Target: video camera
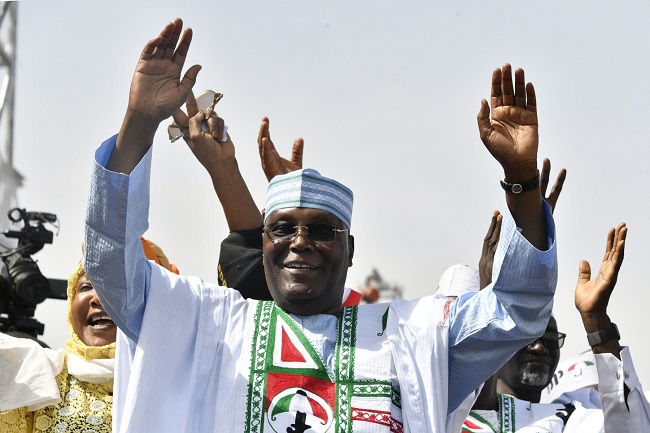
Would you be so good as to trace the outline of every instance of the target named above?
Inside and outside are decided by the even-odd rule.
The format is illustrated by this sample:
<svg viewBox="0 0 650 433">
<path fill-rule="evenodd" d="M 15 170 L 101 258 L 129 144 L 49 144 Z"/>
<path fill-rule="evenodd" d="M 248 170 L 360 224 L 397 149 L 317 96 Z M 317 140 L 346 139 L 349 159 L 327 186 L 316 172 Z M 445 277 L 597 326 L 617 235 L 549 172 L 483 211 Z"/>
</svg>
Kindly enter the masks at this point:
<svg viewBox="0 0 650 433">
<path fill-rule="evenodd" d="M 67 283 L 62 280 L 50 280 L 43 276 L 38 266 L 31 256 L 41 250 L 45 244 L 53 243 L 53 232 L 45 228 L 44 224 L 50 224 L 58 229 L 58 220 L 55 214 L 43 212 L 31 212 L 24 209 L 15 208 L 8 211 L 8 218 L 14 223 L 22 222 L 23 226 L 20 230 L 8 230 L 3 233 L 5 237 L 17 239 L 18 243 L 17 247 L 4 252 L 0 253 L 0 332 L 19 331 L 35 337 L 43 334 L 44 325 L 33 318 L 36 306 L 47 298 L 66 299 L 67 293 Z"/>
</svg>

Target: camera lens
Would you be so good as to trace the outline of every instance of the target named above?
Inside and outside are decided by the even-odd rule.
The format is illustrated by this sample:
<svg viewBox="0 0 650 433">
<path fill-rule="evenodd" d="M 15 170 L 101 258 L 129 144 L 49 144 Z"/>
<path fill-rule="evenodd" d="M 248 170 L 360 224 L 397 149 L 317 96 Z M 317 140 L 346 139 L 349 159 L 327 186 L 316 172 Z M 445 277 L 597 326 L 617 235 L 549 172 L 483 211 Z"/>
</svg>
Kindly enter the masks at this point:
<svg viewBox="0 0 650 433">
<path fill-rule="evenodd" d="M 32 259 L 27 258 L 23 258 L 12 265 L 8 270 L 13 282 L 13 292 L 20 300 L 30 305 L 35 305 L 41 303 L 46 299 L 50 289 L 48 280 L 41 273 L 37 265 Z"/>
</svg>

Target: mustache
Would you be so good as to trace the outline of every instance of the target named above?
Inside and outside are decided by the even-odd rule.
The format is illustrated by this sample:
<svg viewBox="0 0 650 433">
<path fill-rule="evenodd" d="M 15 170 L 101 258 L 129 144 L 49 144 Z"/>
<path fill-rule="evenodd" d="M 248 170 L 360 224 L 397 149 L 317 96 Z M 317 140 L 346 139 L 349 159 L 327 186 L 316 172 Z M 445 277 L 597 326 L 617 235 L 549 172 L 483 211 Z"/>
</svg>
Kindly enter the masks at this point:
<svg viewBox="0 0 650 433">
<path fill-rule="evenodd" d="M 523 353 L 519 360 L 519 361 L 524 363 L 535 362 L 542 363 L 546 364 L 550 366 L 552 365 L 552 360 L 550 356 L 551 355 L 535 355 L 527 353 Z"/>
</svg>

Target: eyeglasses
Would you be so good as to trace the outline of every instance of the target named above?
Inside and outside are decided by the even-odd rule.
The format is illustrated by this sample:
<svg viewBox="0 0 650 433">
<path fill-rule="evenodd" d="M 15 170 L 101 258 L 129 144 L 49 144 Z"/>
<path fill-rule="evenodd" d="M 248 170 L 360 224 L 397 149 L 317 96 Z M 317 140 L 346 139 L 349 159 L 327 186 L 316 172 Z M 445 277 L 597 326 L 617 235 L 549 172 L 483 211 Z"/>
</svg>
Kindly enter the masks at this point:
<svg viewBox="0 0 650 433">
<path fill-rule="evenodd" d="M 562 348 L 566 337 L 566 333 L 557 332 L 557 334 L 545 334 L 540 338 L 542 342 L 546 348 L 552 350 L 556 350 Z"/>
<path fill-rule="evenodd" d="M 333 241 L 336 237 L 336 233 L 349 231 L 349 229 L 340 229 L 333 225 L 325 224 L 310 224 L 303 226 L 296 226 L 286 223 L 277 224 L 265 227 L 264 231 L 269 239 L 275 244 L 293 241 L 299 234 L 301 229 L 303 230 L 302 234 L 307 237 L 312 241 L 316 243 Z"/>
<path fill-rule="evenodd" d="M 200 111 L 204 111 L 206 120 L 211 115 L 214 110 L 217 103 L 223 98 L 223 94 L 211 90 L 207 90 L 196 97 L 197 106 Z M 172 121 L 168 128 L 169 139 L 172 143 L 189 134 L 188 126 L 178 126 L 172 119 Z"/>
</svg>

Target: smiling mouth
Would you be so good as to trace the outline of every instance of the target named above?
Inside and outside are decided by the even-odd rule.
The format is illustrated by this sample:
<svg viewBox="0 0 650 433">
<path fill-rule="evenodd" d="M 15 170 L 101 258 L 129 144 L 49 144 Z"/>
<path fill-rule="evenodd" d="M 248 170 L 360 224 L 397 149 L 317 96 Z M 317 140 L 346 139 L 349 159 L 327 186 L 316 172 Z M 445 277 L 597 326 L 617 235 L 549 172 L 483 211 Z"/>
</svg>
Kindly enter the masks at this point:
<svg viewBox="0 0 650 433">
<path fill-rule="evenodd" d="M 292 269 L 314 269 L 312 270 L 318 269 L 318 267 L 312 265 L 300 263 L 290 263 L 285 265 L 285 268 Z"/>
<path fill-rule="evenodd" d="M 104 330 L 109 329 L 117 325 L 113 322 L 108 315 L 100 315 L 92 318 L 88 320 L 88 325 L 96 330 Z"/>
</svg>

